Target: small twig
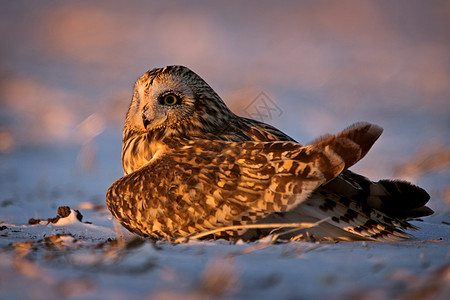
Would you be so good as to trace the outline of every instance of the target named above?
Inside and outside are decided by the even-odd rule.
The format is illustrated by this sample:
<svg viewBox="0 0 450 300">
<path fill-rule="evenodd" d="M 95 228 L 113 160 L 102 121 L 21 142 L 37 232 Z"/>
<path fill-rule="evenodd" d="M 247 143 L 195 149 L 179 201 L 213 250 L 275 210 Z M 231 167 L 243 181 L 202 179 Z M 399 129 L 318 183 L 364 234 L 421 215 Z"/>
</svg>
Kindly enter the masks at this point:
<svg viewBox="0 0 450 300">
<path fill-rule="evenodd" d="M 247 254 L 262 250 L 272 246 L 274 244 L 270 243 L 257 243 L 257 244 L 247 247 L 239 251 L 229 253 L 229 257 L 233 257 L 235 256 Z"/>
<path fill-rule="evenodd" d="M 446 242 L 442 240 L 442 238 L 438 239 L 432 239 L 421 241 L 417 247 L 418 248 L 419 248 L 424 244 L 430 242 L 435 242 L 440 243 L 447 244 Z"/>
<path fill-rule="evenodd" d="M 271 242 L 273 243 L 281 236 L 289 234 L 306 228 L 310 228 L 315 227 L 326 221 L 327 221 L 332 218 L 331 217 L 327 217 L 314 223 L 309 223 L 312 224 L 308 227 L 300 228 L 294 228 L 277 234 L 273 235 Z"/>
<path fill-rule="evenodd" d="M 202 237 L 220 232 L 232 230 L 249 229 L 277 228 L 277 230 L 284 228 L 295 228 L 295 230 L 305 229 L 317 226 L 321 223 L 328 220 L 330 218 L 326 218 L 314 223 L 307 222 L 295 223 L 278 223 L 256 224 L 238 225 L 222 227 L 211 230 L 198 233 L 194 233 L 186 236 L 175 239 L 174 242 L 177 243 L 188 241 L 190 239 L 197 239 Z M 276 236 L 283 235 L 281 233 Z"/>
</svg>

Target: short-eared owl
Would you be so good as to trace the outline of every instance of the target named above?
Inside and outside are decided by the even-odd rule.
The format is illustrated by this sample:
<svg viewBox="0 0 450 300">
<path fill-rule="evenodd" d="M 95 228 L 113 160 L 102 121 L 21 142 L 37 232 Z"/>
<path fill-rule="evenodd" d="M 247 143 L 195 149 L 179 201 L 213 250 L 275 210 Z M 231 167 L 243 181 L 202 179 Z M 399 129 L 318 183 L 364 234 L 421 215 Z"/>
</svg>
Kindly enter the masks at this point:
<svg viewBox="0 0 450 300">
<path fill-rule="evenodd" d="M 430 197 L 423 189 L 403 181 L 384 180 L 373 182 L 347 169 L 364 157 L 383 131 L 379 126 L 367 123 L 356 123 L 340 133 L 323 137 L 308 145 L 302 145 L 276 128 L 264 123 L 235 115 L 209 85 L 195 73 L 183 66 L 169 66 L 150 70 L 137 80 L 123 130 L 122 164 L 125 176 L 113 183 L 106 195 L 108 208 L 119 222 L 129 230 L 142 236 L 171 239 L 222 227 L 235 225 L 326 221 L 303 232 L 305 238 L 321 240 L 388 240 L 407 236 L 403 230 L 415 228 L 405 220 L 431 214 L 432 210 L 425 206 Z M 267 234 L 271 228 L 220 232 L 221 236 L 254 239 Z"/>
</svg>

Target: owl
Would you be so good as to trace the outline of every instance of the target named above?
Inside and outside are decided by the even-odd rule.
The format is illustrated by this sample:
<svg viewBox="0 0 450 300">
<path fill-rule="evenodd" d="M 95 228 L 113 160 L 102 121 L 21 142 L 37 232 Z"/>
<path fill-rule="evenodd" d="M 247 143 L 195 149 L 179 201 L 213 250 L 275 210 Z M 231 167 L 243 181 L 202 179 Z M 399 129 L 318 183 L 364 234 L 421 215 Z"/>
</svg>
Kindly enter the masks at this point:
<svg viewBox="0 0 450 300">
<path fill-rule="evenodd" d="M 122 162 L 124 176 L 112 184 L 106 195 L 107 205 L 113 216 L 128 230 L 144 237 L 173 240 L 215 230 L 214 234 L 205 237 L 253 240 L 266 236 L 275 230 L 283 237 L 318 241 L 393 240 L 407 237 L 406 229 L 416 229 L 407 219 L 429 215 L 434 212 L 424 205 L 430 200 L 426 191 L 405 181 L 385 180 L 374 182 L 349 170 L 351 166 L 364 157 L 382 132 L 382 127 L 364 122 L 357 123 L 337 134 L 324 136 L 305 146 L 271 125 L 234 114 L 217 94 L 200 76 L 184 66 L 169 66 L 150 70 L 137 80 L 123 129 Z M 318 223 L 315 227 L 292 230 L 288 223 Z M 231 231 L 225 228 L 240 228 Z"/>
</svg>

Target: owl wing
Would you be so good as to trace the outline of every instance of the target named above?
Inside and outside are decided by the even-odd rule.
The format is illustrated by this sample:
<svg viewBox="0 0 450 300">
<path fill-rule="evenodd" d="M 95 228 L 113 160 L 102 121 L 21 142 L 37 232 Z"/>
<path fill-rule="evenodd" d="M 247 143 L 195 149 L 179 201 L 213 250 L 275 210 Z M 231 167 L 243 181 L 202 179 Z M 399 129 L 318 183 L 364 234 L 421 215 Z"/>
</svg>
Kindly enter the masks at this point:
<svg viewBox="0 0 450 300">
<path fill-rule="evenodd" d="M 251 119 L 240 117 L 241 122 L 238 131 L 243 131 L 247 135 L 249 140 L 262 141 L 287 141 L 298 142 L 278 129 L 266 123 Z"/>
<path fill-rule="evenodd" d="M 116 218 L 129 230 L 145 236 L 166 237 L 171 238 L 224 226 L 251 223 L 273 212 L 286 212 L 304 201 L 320 185 L 334 178 L 366 153 L 376 138 L 370 143 L 360 136 L 373 132 L 362 129 L 368 124 L 360 124 L 337 135 L 328 137 L 308 146 L 302 146 L 293 142 L 231 142 L 204 140 L 188 140 L 174 139 L 166 141 L 167 149 L 144 167 L 116 181 L 109 189 L 106 196 L 108 207 Z"/>
</svg>

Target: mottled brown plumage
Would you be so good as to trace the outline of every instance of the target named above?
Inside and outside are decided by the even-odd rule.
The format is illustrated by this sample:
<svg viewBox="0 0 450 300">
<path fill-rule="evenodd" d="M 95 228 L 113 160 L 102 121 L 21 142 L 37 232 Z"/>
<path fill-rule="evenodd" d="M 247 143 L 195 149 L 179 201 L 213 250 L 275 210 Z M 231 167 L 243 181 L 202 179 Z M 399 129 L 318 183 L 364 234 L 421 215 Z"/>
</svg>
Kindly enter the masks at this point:
<svg viewBox="0 0 450 300">
<path fill-rule="evenodd" d="M 122 163 L 125 175 L 109 188 L 106 198 L 109 209 L 119 222 L 128 229 L 143 236 L 171 239 L 220 227 L 253 223 L 313 222 L 328 217 L 328 221 L 302 235 L 310 239 L 330 240 L 387 239 L 405 236 L 403 229 L 413 228 L 405 219 L 433 213 L 425 205 L 429 198 L 425 191 L 406 182 L 392 181 L 373 182 L 346 169 L 364 157 L 383 130 L 379 127 L 368 123 L 358 123 L 338 134 L 324 137 L 304 147 L 282 132 L 267 124 L 235 115 L 205 81 L 189 69 L 181 66 L 170 66 L 149 71 L 137 80 L 123 131 Z M 254 239 L 269 233 L 263 229 L 220 233 L 224 235 L 238 235 L 246 239 Z"/>
</svg>

